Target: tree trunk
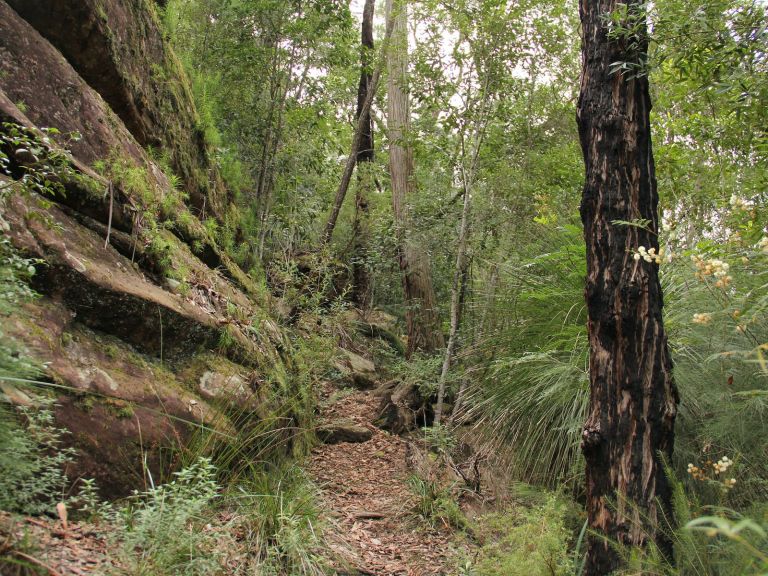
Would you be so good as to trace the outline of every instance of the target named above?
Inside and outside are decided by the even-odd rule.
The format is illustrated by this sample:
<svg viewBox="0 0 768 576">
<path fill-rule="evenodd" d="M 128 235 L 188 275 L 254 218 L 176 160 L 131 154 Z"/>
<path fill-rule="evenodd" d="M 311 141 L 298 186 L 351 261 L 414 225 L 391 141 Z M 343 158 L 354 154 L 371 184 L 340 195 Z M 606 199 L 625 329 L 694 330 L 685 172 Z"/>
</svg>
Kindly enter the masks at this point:
<svg viewBox="0 0 768 576">
<path fill-rule="evenodd" d="M 393 22 L 392 41 L 388 54 L 388 115 L 389 157 L 394 219 L 397 237 L 398 257 L 403 282 L 408 338 L 407 357 L 416 351 L 431 353 L 445 346 L 435 305 L 435 297 L 431 279 L 429 259 L 425 251 L 416 245 L 409 229 L 407 199 L 415 193 L 415 181 L 412 149 L 408 140 L 410 136 L 410 112 L 407 91 L 408 78 L 407 63 L 408 42 L 407 37 L 407 0 L 387 0 L 387 20 Z"/>
<path fill-rule="evenodd" d="M 367 136 L 370 140 L 370 151 L 372 160 L 373 144 L 372 135 L 371 106 L 379 84 L 382 67 L 380 63 L 374 71 L 366 88 L 366 92 L 361 101 L 359 92 L 358 99 L 357 121 L 350 152 L 346 162 L 345 167 L 323 235 L 321 239 L 321 244 L 326 244 L 330 241 L 345 197 L 350 183 L 352 175 L 361 151 L 366 150 L 362 146 Z M 382 44 L 383 50 L 387 48 L 393 28 L 393 22 L 388 20 L 386 33 Z"/>
<path fill-rule="evenodd" d="M 357 154 L 358 172 L 358 183 L 355 200 L 355 217 L 353 223 L 353 288 L 352 295 L 353 301 L 360 309 L 365 311 L 370 307 L 371 295 L 371 285 L 368 268 L 368 250 L 370 242 L 369 196 L 373 186 L 374 137 L 370 106 L 366 109 L 365 105 L 372 84 L 371 62 L 374 49 L 373 28 L 373 19 L 375 7 L 375 0 L 365 0 L 361 30 L 361 76 L 358 90 L 357 109 L 357 117 L 363 128 Z"/>
<path fill-rule="evenodd" d="M 450 329 L 448 342 L 445 352 L 438 387 L 438 395 L 434 418 L 434 426 L 438 427 L 441 423 L 447 378 L 455 349 L 460 321 L 462 302 L 462 294 L 464 290 L 464 281 L 466 277 L 467 261 L 467 242 L 469 234 L 469 217 L 471 206 L 471 196 L 467 183 L 464 185 L 464 198 L 457 250 L 456 263 L 451 291 Z"/>
<path fill-rule="evenodd" d="M 577 118 L 586 171 L 581 208 L 587 251 L 586 297 L 590 346 L 590 406 L 581 441 L 586 461 L 587 502 L 589 526 L 597 535 L 590 537 L 585 568 L 587 575 L 607 575 L 620 566 L 620 559 L 613 545 L 644 546 L 655 539 L 664 553 L 670 554 L 670 544 L 657 529 L 662 517 L 669 512 L 670 488 L 664 473 L 662 458 L 671 456 L 678 399 L 662 316 L 662 295 L 657 264 L 633 257 L 639 246 L 658 248 L 658 200 L 649 121 L 650 101 L 647 76 L 630 77 L 609 71 L 610 64 L 617 61 L 644 62 L 647 49 L 646 30 L 630 40 L 608 38 L 604 16 L 616 9 L 619 0 L 584 0 L 579 4 L 583 33 L 582 56 L 583 68 Z M 646 227 L 613 224 L 617 220 L 631 221 L 644 218 L 651 223 Z M 629 11 L 642 19 L 640 0 L 629 0 Z"/>
</svg>

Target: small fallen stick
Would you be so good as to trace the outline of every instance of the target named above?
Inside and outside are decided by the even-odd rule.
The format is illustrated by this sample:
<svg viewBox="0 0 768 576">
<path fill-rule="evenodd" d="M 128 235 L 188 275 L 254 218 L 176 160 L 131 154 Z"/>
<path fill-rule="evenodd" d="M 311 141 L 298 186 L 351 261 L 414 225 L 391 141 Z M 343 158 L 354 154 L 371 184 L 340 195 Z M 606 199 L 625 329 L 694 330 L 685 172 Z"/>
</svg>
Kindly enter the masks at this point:
<svg viewBox="0 0 768 576">
<path fill-rule="evenodd" d="M 15 550 L 12 553 L 12 554 L 35 565 L 44 569 L 48 571 L 49 576 L 63 576 L 62 574 L 53 568 L 41 561 L 25 553 Z"/>
</svg>

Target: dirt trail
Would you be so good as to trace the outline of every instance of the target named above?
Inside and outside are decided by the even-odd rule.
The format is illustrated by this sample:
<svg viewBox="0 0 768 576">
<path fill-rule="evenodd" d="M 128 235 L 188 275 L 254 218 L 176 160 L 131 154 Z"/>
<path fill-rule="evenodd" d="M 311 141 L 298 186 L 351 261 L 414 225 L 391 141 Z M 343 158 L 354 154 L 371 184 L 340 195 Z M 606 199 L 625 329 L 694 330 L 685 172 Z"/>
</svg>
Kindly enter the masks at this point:
<svg viewBox="0 0 768 576">
<path fill-rule="evenodd" d="M 448 530 L 442 532 L 429 529 L 413 512 L 415 497 L 405 484 L 409 473 L 406 458 L 406 441 L 379 429 L 372 424 L 379 401 L 371 392 L 355 392 L 323 407 L 321 417 L 330 421 L 341 418 L 351 419 L 371 430 L 374 436 L 367 442 L 324 445 L 313 450 L 307 469 L 321 488 L 325 507 L 331 511 L 339 525 L 341 541 L 336 548 L 355 569 L 345 572 L 340 569 L 339 574 L 357 574 L 381 576 L 419 576 L 452 574 L 452 559 L 458 553 Z M 328 399 L 334 390 L 330 385 L 323 396 Z"/>
<path fill-rule="evenodd" d="M 314 449 L 305 466 L 321 490 L 322 505 L 332 517 L 339 530 L 330 530 L 329 539 L 332 549 L 340 559 L 335 569 L 336 576 L 452 576 L 455 572 L 455 556 L 461 552 L 452 540 L 450 529 L 432 530 L 413 511 L 417 499 L 405 483 L 410 473 L 407 462 L 407 441 L 373 426 L 379 400 L 371 392 L 355 392 L 322 406 L 322 419 L 329 421 L 350 419 L 372 431 L 372 438 L 366 442 L 321 445 Z M 65 531 L 58 520 L 43 518 L 16 518 L 0 512 L 0 555 L 7 553 L 4 544 L 27 539 L 35 543 L 33 557 L 17 557 L 35 564 L 52 575 L 97 575 L 113 571 L 115 567 L 105 526 L 96 527 L 83 523 L 71 523 Z M 330 399 L 336 390 L 330 382 L 322 392 L 322 398 Z"/>
</svg>

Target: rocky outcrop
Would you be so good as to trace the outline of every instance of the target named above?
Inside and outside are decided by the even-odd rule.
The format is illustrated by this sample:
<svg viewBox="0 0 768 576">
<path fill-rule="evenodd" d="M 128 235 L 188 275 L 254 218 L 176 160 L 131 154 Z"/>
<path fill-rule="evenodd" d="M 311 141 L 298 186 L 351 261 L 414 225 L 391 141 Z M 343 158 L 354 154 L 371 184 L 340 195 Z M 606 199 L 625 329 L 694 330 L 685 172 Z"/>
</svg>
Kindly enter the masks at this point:
<svg viewBox="0 0 768 576">
<path fill-rule="evenodd" d="M 166 455 L 176 453 L 201 426 L 230 433 L 273 420 L 280 434 L 292 435 L 291 410 L 281 408 L 281 395 L 295 395 L 283 356 L 291 346 L 282 331 L 253 298 L 253 283 L 218 247 L 195 216 L 223 201 L 197 131 L 195 111 L 149 6 L 142 0 L 39 2 L 35 0 L 12 2 L 29 22 L 0 0 L 0 123 L 0 135 L 23 129 L 24 138 L 32 139 L 37 156 L 7 138 L 0 138 L 0 147 L 9 160 L 0 179 L 0 230 L 23 255 L 38 260 L 33 285 L 42 297 L 2 321 L 3 331 L 15 337 L 46 369 L 42 377 L 57 389 L 56 422 L 70 431 L 67 440 L 79 453 L 70 477 L 95 477 L 107 496 L 120 496 L 143 486 L 147 469 L 155 479 L 172 464 Z M 49 175 L 64 190 L 32 190 L 22 178 L 31 169 L 47 169 L 54 154 L 69 168 Z M 183 182 L 179 191 L 144 147 L 157 146 L 170 157 Z M 28 394 L 4 385 L 3 395 L 17 403 L 30 402 Z M 43 133 L 42 127 L 57 127 L 59 134 Z"/>
<path fill-rule="evenodd" d="M 423 395 L 416 385 L 411 382 L 402 382 L 398 380 L 393 380 L 384 384 L 373 393 L 381 399 L 376 418 L 375 424 L 381 428 L 396 434 L 402 434 L 413 430 L 431 425 L 434 418 L 434 413 L 431 403 Z"/>
<path fill-rule="evenodd" d="M 167 356 L 184 355 L 201 348 L 216 347 L 219 341 L 222 325 L 228 321 L 212 302 L 207 309 L 151 282 L 148 276 L 135 268 L 129 259 L 110 246 L 104 247 L 104 241 L 92 231 L 82 226 L 54 205 L 41 207 L 34 196 L 25 198 L 21 194 L 8 202 L 3 219 L 11 226 L 7 234 L 15 245 L 28 256 L 40 259 L 45 262 L 34 279 L 35 288 L 63 302 L 85 324 L 95 329 L 108 331 L 151 354 L 161 350 Z M 235 344 L 228 353 L 245 362 L 257 357 L 251 350 L 253 343 L 236 327 L 229 327 Z"/>
<path fill-rule="evenodd" d="M 344 314 L 344 321 L 357 332 L 369 338 L 379 339 L 387 343 L 397 352 L 402 356 L 405 356 L 406 350 L 404 343 L 397 334 L 397 320 L 392 316 L 380 310 L 372 310 L 368 311 L 364 314 L 357 310 L 350 310 Z"/>
<path fill-rule="evenodd" d="M 113 228 L 130 233 L 143 223 L 141 216 L 148 211 L 156 214 L 159 220 L 174 219 L 172 232 L 195 249 L 195 253 L 211 267 L 224 266 L 232 279 L 245 284 L 244 276 L 228 258 L 222 256 L 198 219 L 193 217 L 183 200 L 184 194 L 192 194 L 185 188 L 180 193 L 172 187 L 169 177 L 149 155 L 97 91 L 86 83 L 56 49 L 4 2 L 0 0 L 0 90 L 4 94 L 0 101 L 0 119 L 6 121 L 21 114 L 31 126 L 55 128 L 58 132 L 50 137 L 61 147 L 68 149 L 78 164 L 78 170 L 90 176 L 90 187 L 81 181 L 67 186 L 67 195 L 58 200 L 106 225 L 110 218 Z M 95 166 L 99 166 L 105 177 L 93 179 Z M 106 193 L 111 183 L 113 194 Z M 169 150 L 177 150 L 174 144 Z"/>
<path fill-rule="evenodd" d="M 9 0 L 9 5 L 56 48 L 85 82 L 98 92 L 125 125 L 141 146 L 165 150 L 169 155 L 174 172 L 181 178 L 193 204 L 199 214 L 223 215 L 226 205 L 226 191 L 210 158 L 200 120 L 194 106 L 184 72 L 165 42 L 156 11 L 151 0 L 16 0 Z"/>
</svg>

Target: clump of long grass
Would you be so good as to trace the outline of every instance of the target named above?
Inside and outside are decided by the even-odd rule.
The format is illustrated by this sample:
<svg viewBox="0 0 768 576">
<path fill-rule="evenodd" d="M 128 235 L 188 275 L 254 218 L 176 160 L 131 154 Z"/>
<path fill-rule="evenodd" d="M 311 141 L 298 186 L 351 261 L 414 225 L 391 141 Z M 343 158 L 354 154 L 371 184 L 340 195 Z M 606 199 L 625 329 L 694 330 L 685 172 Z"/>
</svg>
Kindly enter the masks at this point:
<svg viewBox="0 0 768 576">
<path fill-rule="evenodd" d="M 243 534 L 249 550 L 248 566 L 261 574 L 310 576 L 326 574 L 328 569 L 327 545 L 324 534 L 326 528 L 320 520 L 319 492 L 300 466 L 288 465 L 269 467 L 236 487 L 228 496 L 237 516 L 236 523 Z"/>
<path fill-rule="evenodd" d="M 469 353 L 473 384 L 469 391 L 465 420 L 476 423 L 498 450 L 505 455 L 513 475 L 531 482 L 554 485 L 567 479 L 577 480 L 581 473 L 579 449 L 580 429 L 586 416 L 588 393 L 586 315 L 583 302 L 584 248 L 580 230 L 573 225 L 542 232 L 538 242 L 529 246 L 526 251 L 499 266 L 496 292 L 493 299 L 480 298 L 477 305 L 483 309 L 477 316 L 488 319 L 487 326 L 480 326 L 481 339 Z"/>
</svg>

